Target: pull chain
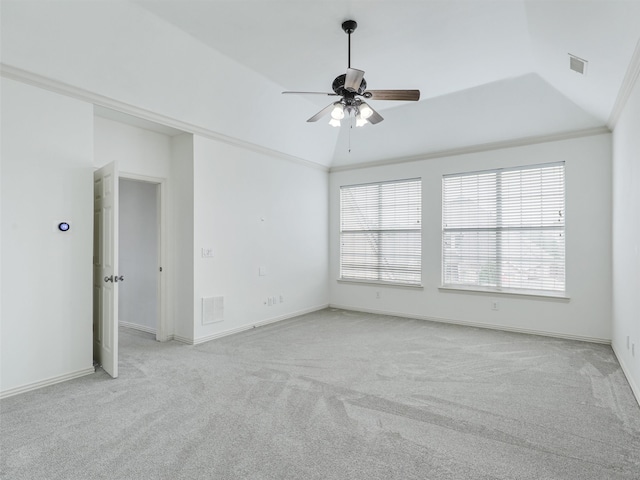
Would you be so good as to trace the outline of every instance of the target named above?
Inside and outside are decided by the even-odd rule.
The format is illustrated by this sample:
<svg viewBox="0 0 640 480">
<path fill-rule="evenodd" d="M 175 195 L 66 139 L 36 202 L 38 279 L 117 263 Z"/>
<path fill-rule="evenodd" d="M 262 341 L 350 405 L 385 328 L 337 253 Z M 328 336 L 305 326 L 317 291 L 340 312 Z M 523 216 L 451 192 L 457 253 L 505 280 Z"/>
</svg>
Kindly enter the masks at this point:
<svg viewBox="0 0 640 480">
<path fill-rule="evenodd" d="M 350 122 L 348 138 L 348 152 L 350 155 L 351 151 L 351 132 L 353 128 L 353 117 L 350 116 Z"/>
</svg>

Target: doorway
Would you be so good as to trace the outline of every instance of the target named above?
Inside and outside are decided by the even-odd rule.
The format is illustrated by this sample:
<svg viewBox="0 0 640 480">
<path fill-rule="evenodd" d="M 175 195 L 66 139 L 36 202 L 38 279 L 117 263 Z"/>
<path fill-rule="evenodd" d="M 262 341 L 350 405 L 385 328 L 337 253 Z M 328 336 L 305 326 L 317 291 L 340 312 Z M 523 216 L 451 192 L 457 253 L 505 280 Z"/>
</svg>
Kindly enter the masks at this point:
<svg viewBox="0 0 640 480">
<path fill-rule="evenodd" d="M 119 249 L 118 272 L 126 280 L 119 285 L 118 306 L 119 325 L 140 331 L 152 334 L 158 339 L 161 305 L 161 290 L 160 275 L 161 271 L 160 210 L 160 183 L 129 178 L 121 175 L 119 179 Z"/>
<path fill-rule="evenodd" d="M 143 332 L 154 334 L 157 341 L 168 341 L 165 312 L 166 284 L 162 277 L 162 262 L 165 257 L 165 180 L 128 174 L 119 174 L 116 163 L 112 162 L 94 172 L 94 205 L 93 346 L 94 364 L 99 365 L 115 379 L 118 375 L 118 354 L 120 314 L 125 325 Z M 124 239 L 119 235 L 121 211 L 125 217 L 123 223 Z M 123 262 L 120 261 L 120 245 L 122 241 L 124 250 Z M 120 183 L 124 186 L 124 199 L 120 200 Z M 124 201 L 124 206 L 120 207 L 120 201 Z M 121 291 L 124 298 L 120 301 Z"/>
</svg>

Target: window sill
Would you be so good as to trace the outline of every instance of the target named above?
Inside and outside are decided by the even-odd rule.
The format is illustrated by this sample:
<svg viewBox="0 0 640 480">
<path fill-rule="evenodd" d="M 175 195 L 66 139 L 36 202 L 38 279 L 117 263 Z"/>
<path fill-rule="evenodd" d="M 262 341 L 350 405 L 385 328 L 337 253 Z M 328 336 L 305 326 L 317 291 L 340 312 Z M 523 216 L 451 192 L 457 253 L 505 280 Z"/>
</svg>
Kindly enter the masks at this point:
<svg viewBox="0 0 640 480">
<path fill-rule="evenodd" d="M 369 285 L 391 287 L 398 288 L 417 289 L 422 290 L 424 289 L 422 285 L 404 284 L 379 281 L 360 280 L 342 279 L 341 278 L 337 279 L 338 283 L 350 284 Z"/>
<path fill-rule="evenodd" d="M 441 286 L 437 288 L 442 292 L 447 293 L 464 293 L 484 295 L 494 295 L 507 296 L 524 297 L 545 299 L 550 300 L 569 301 L 570 299 L 566 292 L 545 292 L 521 290 L 500 290 L 484 289 L 480 287 L 450 286 Z"/>
</svg>

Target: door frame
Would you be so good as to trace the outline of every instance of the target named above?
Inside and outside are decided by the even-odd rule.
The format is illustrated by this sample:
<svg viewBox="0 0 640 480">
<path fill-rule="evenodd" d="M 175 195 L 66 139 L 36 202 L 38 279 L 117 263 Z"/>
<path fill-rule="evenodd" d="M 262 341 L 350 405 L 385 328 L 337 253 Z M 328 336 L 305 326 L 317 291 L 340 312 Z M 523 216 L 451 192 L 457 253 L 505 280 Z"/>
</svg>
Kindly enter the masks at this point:
<svg viewBox="0 0 640 480">
<path fill-rule="evenodd" d="M 156 331 L 156 340 L 160 342 L 164 342 L 173 338 L 169 333 L 168 318 L 168 277 L 166 272 L 168 256 L 167 199 L 166 178 L 143 175 L 120 171 L 119 178 L 158 185 L 158 216 L 159 252 L 158 265 L 162 270 L 159 275 L 158 286 L 158 321 Z"/>
</svg>

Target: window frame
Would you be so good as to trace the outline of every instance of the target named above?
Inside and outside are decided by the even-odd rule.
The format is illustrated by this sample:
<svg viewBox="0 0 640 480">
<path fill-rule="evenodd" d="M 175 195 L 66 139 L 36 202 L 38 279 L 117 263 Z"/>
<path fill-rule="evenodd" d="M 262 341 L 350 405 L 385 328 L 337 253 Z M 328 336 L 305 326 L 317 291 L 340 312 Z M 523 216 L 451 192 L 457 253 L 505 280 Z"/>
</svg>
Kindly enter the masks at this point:
<svg viewBox="0 0 640 480">
<path fill-rule="evenodd" d="M 539 297 L 550 297 L 562 299 L 568 299 L 567 286 L 567 271 L 566 236 L 567 232 L 566 211 L 567 198 L 566 193 L 566 161 L 561 161 L 545 163 L 447 174 L 442 175 L 442 185 L 441 260 L 441 283 L 439 289 L 443 291 L 466 291 L 482 293 L 521 295 Z M 501 250 L 504 246 L 503 233 L 511 231 L 523 231 L 527 230 L 538 232 L 547 231 L 559 231 L 563 237 L 561 254 L 562 281 L 562 289 L 531 288 L 505 285 L 502 280 Z M 507 203 L 504 199 L 501 192 L 502 174 L 512 172 L 522 172 L 528 170 L 543 169 L 549 167 L 562 167 L 562 180 L 561 193 L 562 197 L 560 217 L 562 221 L 562 226 L 551 228 L 542 221 L 537 226 L 529 227 L 511 228 L 502 226 L 505 216 L 502 216 L 501 209 Z M 447 205 L 445 205 L 445 183 L 447 178 L 455 178 L 485 175 L 496 174 L 495 186 L 495 209 L 496 221 L 495 227 L 463 227 L 447 229 L 445 225 L 445 214 Z M 457 283 L 446 280 L 447 269 L 453 264 L 446 262 L 446 248 L 445 233 L 458 232 L 496 232 L 494 254 L 491 258 L 497 269 L 496 277 L 496 285 L 483 285 L 479 283 L 480 278 L 475 284 L 463 282 Z M 545 198 L 541 193 L 540 198 Z"/>
<path fill-rule="evenodd" d="M 337 282 L 382 285 L 394 287 L 422 288 L 422 223 L 422 177 L 388 180 L 355 184 L 343 185 L 339 187 L 339 240 L 340 244 Z M 345 229 L 345 193 L 352 189 L 359 189 L 369 187 L 378 187 L 377 199 L 376 222 L 367 223 L 364 213 L 358 216 L 360 221 L 366 224 L 359 229 L 349 228 Z M 375 273 L 376 279 L 369 275 L 358 276 L 354 275 L 345 275 L 345 239 L 348 235 L 364 234 L 369 237 L 368 241 L 375 237 L 374 243 L 375 247 L 373 256 L 377 261 L 377 267 L 366 268 L 365 262 L 354 268 L 365 273 Z M 406 218 L 402 217 L 401 223 L 417 218 L 418 228 L 384 228 L 385 219 L 389 220 L 390 210 L 406 204 L 400 201 L 382 203 L 385 186 L 417 183 L 417 191 L 410 191 L 406 203 L 410 208 L 416 207 L 417 211 L 412 214 L 407 209 Z M 389 254 L 389 250 L 381 251 L 382 240 L 386 236 L 393 239 L 391 243 L 396 248 L 400 246 L 412 246 L 414 255 L 416 244 L 418 253 L 417 268 L 414 262 L 405 263 L 409 276 L 417 276 L 417 281 L 411 281 L 405 278 L 395 281 L 382 278 L 398 272 L 397 267 L 402 263 L 391 262 L 389 268 L 385 268 L 381 265 L 394 255 Z M 392 237 L 404 234 L 408 235 L 404 242 Z M 371 207 L 375 202 L 369 202 L 366 207 Z M 352 208 L 349 215 L 356 215 Z M 407 188 L 415 189 L 415 185 Z M 417 240 L 414 238 L 417 232 Z"/>
</svg>

